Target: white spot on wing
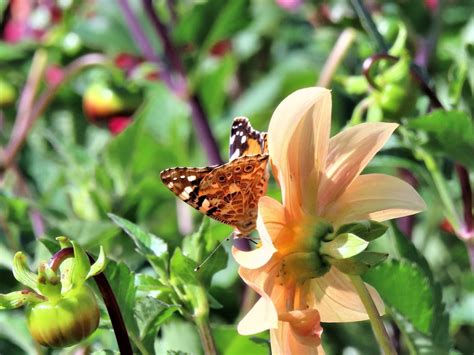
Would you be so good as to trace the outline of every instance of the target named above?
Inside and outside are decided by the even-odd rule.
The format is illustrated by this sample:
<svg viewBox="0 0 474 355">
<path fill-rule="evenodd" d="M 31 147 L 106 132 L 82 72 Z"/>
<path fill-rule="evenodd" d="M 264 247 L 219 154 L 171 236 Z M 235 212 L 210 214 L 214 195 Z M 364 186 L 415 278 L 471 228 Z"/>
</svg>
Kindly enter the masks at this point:
<svg viewBox="0 0 474 355">
<path fill-rule="evenodd" d="M 247 141 L 247 136 L 242 136 L 241 141 L 242 145 L 243 144 Z"/>
<path fill-rule="evenodd" d="M 192 176 L 188 176 L 187 180 L 190 182 L 191 182 L 197 179 L 198 178 L 194 175 L 190 175 Z"/>
<path fill-rule="evenodd" d="M 230 139 L 230 144 L 233 144 L 235 140 L 235 135 L 232 135 Z"/>
<path fill-rule="evenodd" d="M 189 194 L 190 193 L 193 191 L 193 187 L 189 186 L 186 186 L 184 190 L 185 192 Z"/>
<path fill-rule="evenodd" d="M 186 200 L 190 198 L 189 194 L 185 191 L 182 191 L 179 196 L 181 199 Z"/>
</svg>

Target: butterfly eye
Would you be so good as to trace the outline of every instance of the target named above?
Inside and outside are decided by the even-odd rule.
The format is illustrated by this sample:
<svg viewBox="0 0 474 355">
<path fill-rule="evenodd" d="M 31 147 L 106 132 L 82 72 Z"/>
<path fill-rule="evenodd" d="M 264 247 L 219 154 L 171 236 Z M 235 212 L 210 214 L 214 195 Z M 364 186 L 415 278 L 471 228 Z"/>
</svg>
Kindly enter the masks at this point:
<svg viewBox="0 0 474 355">
<path fill-rule="evenodd" d="M 252 165 L 248 165 L 244 167 L 244 172 L 249 173 L 253 171 L 253 169 L 254 169 Z"/>
<path fill-rule="evenodd" d="M 218 179 L 219 183 L 220 181 L 221 183 L 226 181 L 226 177 L 223 175 L 219 175 L 217 179 Z"/>
</svg>

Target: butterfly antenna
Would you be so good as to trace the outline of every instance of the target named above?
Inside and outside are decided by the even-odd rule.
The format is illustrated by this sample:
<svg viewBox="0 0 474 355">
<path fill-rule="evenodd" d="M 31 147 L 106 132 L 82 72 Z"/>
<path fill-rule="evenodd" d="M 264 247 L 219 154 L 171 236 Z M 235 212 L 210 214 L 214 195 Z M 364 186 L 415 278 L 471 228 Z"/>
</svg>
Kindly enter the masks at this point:
<svg viewBox="0 0 474 355">
<path fill-rule="evenodd" d="M 223 244 L 225 242 L 230 240 L 230 238 L 233 234 L 232 232 L 231 234 L 219 243 L 205 259 L 194 269 L 195 272 L 199 271 L 202 266 L 212 257 Z"/>
</svg>

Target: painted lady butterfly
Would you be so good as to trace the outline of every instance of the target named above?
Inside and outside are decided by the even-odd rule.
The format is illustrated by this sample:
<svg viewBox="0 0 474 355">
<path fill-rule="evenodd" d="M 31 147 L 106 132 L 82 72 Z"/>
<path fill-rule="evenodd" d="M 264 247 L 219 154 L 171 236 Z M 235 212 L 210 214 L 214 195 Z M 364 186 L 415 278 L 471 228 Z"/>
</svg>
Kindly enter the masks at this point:
<svg viewBox="0 0 474 355">
<path fill-rule="evenodd" d="M 163 170 L 160 175 L 164 184 L 182 200 L 202 213 L 220 222 L 231 225 L 235 228 L 234 237 L 247 237 L 256 227 L 257 207 L 259 198 L 265 194 L 268 178 L 267 166 L 268 154 L 266 132 L 260 132 L 253 129 L 246 117 L 236 117 L 233 122 L 230 139 L 230 159 L 228 163 L 202 168 L 177 167 Z"/>
</svg>

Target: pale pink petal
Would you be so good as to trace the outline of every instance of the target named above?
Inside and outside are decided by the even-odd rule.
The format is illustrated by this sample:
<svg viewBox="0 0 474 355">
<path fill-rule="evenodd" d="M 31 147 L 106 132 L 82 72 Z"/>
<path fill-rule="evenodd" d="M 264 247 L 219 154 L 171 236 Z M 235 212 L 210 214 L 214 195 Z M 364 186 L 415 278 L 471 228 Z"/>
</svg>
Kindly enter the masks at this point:
<svg viewBox="0 0 474 355">
<path fill-rule="evenodd" d="M 326 205 L 336 200 L 350 184 L 362 171 L 377 152 L 382 148 L 398 125 L 394 123 L 364 123 L 350 128 L 338 134 L 330 139 L 327 158 L 326 171 L 320 186 L 320 192 L 318 202 L 318 213 L 323 214 Z"/>
<path fill-rule="evenodd" d="M 308 303 L 310 307 L 318 310 L 321 318 L 321 322 L 350 322 L 364 320 L 368 319 L 367 312 L 349 278 L 332 266 L 330 271 L 322 277 L 311 280 L 310 288 L 312 292 L 308 292 Z M 369 291 L 380 314 L 384 314 L 384 304 L 377 291 L 371 286 L 366 284 Z"/>
<path fill-rule="evenodd" d="M 315 212 L 318 187 L 320 180 L 325 168 L 331 120 L 331 93 L 326 88 L 304 88 L 293 93 L 283 100 L 276 109 L 271 119 L 268 134 L 268 140 L 269 152 L 276 176 L 281 186 L 283 203 L 288 210 L 291 216 L 296 217 L 305 211 L 309 213 Z"/>
<path fill-rule="evenodd" d="M 309 338 L 307 342 L 302 342 L 300 337 L 296 334 L 290 323 L 286 322 L 280 321 L 277 329 L 271 329 L 270 331 L 271 351 L 272 355 L 302 354 L 309 355 L 320 355 L 325 354 L 319 339 L 311 341 Z"/>
<path fill-rule="evenodd" d="M 242 335 L 249 335 L 254 334 L 270 329 L 277 328 L 278 324 L 278 316 L 275 308 L 271 300 L 267 297 L 261 297 L 248 313 L 244 317 L 239 323 L 237 327 L 237 331 Z"/>
<path fill-rule="evenodd" d="M 285 223 L 285 212 L 282 205 L 277 201 L 269 197 L 263 196 L 259 201 L 257 224 L 257 228 L 259 232 L 261 246 L 254 250 L 250 251 L 242 251 L 234 247 L 232 249 L 232 253 L 235 259 L 240 266 L 250 269 L 256 269 L 261 267 L 269 261 L 276 250 L 271 240 L 277 238 Z"/>
<path fill-rule="evenodd" d="M 239 275 L 245 283 L 263 297 L 266 297 L 270 299 L 278 313 L 285 312 L 287 311 L 287 303 L 291 296 L 294 292 L 294 288 L 287 287 L 279 283 L 278 275 L 281 265 L 278 259 L 274 258 L 262 268 L 253 270 L 240 267 L 239 270 Z"/>
<path fill-rule="evenodd" d="M 341 224 L 364 219 L 370 219 L 378 221 L 382 221 L 414 214 L 423 211 L 426 207 L 425 203 L 412 186 L 398 178 L 382 174 L 368 174 L 358 176 L 337 201 L 329 205 L 324 217 L 336 227 Z"/>
</svg>

